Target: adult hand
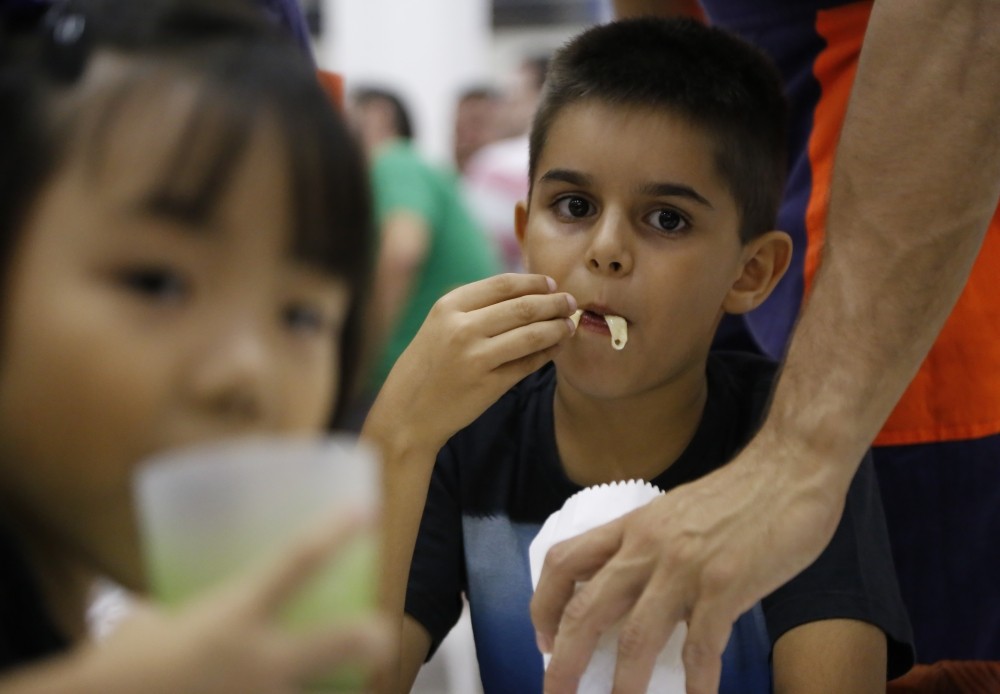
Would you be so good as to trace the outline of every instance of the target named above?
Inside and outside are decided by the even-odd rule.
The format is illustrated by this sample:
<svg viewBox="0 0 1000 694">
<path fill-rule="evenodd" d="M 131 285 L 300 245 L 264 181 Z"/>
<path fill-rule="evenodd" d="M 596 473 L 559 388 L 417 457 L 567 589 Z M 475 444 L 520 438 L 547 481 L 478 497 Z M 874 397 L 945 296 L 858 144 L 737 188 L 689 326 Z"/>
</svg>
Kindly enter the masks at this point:
<svg viewBox="0 0 1000 694">
<path fill-rule="evenodd" d="M 717 693 L 721 670 L 721 657 L 735 620 L 755 603 L 814 561 L 833 535 L 845 498 L 818 476 L 802 478 L 803 466 L 788 465 L 787 452 L 758 438 L 732 463 L 697 481 L 678 488 L 622 518 L 553 547 L 546 558 L 531 608 L 541 650 L 553 654 L 545 678 L 546 693 L 574 692 L 602 633 L 622 620 L 613 692 L 620 694 L 645 692 L 657 657 L 680 620 L 689 622 L 683 657 L 689 694 Z M 808 469 L 823 470 L 822 464 Z"/>
<path fill-rule="evenodd" d="M 307 683 L 344 665 L 359 666 L 375 674 L 391 661 L 392 644 L 389 627 L 381 618 L 371 617 L 352 623 L 331 624 L 306 631 L 290 631 L 279 622 L 279 611 L 361 526 L 358 520 L 329 525 L 258 570 L 226 585 L 175 615 L 145 606 L 123 622 L 106 642 L 88 647 L 78 657 L 84 671 L 76 681 L 96 683 L 92 690 L 84 687 L 79 691 L 123 692 L 142 691 L 154 694 L 279 694 L 305 691 Z"/>
<path fill-rule="evenodd" d="M 568 318 L 576 309 L 576 302 L 569 294 L 557 292 L 554 281 L 542 275 L 503 274 L 457 288 L 437 301 L 411 343 L 397 361 L 381 391 L 366 425 L 366 434 L 375 435 L 371 430 L 381 411 L 388 413 L 384 420 L 395 436 L 405 438 L 410 444 L 436 453 L 451 435 L 471 422 L 516 383 L 552 359 L 559 348 L 559 343 L 576 329 Z"/>
</svg>

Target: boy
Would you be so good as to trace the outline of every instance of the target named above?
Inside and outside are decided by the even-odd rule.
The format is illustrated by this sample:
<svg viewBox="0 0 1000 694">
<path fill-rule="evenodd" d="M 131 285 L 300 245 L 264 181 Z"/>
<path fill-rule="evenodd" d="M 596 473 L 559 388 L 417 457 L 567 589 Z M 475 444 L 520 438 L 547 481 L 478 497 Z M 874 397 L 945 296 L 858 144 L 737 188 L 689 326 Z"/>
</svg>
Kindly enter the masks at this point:
<svg viewBox="0 0 1000 694">
<path fill-rule="evenodd" d="M 527 549 L 544 520 L 575 492 L 588 485 L 640 477 L 666 490 L 707 474 L 727 461 L 749 439 L 764 409 L 775 367 L 751 355 L 708 353 L 722 314 L 748 312 L 765 300 L 788 266 L 791 250 L 788 235 L 771 229 L 784 178 L 785 107 L 778 78 L 766 59 L 728 34 L 692 23 L 648 19 L 604 25 L 581 35 L 556 55 L 531 134 L 530 199 L 516 208 L 516 226 L 527 270 L 541 275 L 503 276 L 458 289 L 440 302 L 388 381 L 366 426 L 386 456 L 387 608 L 403 617 L 401 679 L 403 690 L 458 617 L 461 593 L 468 595 L 485 691 L 540 692 L 543 672 L 528 609 L 531 593 Z M 739 618 L 723 660 L 722 691 L 884 691 L 885 679 L 906 670 L 913 658 L 870 464 L 866 461 L 855 479 L 837 535 L 815 564 Z M 632 614 L 629 619 L 656 619 L 656 615 Z M 495 397 L 530 372 L 495 403 Z M 578 311 L 578 327 L 566 319 Z"/>
</svg>

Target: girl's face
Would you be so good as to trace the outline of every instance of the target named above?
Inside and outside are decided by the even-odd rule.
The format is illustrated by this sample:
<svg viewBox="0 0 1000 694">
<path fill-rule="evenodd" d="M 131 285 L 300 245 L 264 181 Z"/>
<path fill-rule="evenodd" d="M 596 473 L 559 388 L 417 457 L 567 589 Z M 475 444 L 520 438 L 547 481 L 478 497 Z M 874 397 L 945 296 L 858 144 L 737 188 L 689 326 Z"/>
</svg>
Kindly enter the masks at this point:
<svg viewBox="0 0 1000 694">
<path fill-rule="evenodd" d="M 326 425 L 337 391 L 340 332 L 349 304 L 348 285 L 309 268 L 291 255 L 291 208 L 283 146 L 276 132 L 263 124 L 244 152 L 208 220 L 194 224 L 146 203 L 178 138 L 153 108 L 143 118 L 119 119 L 99 166 L 73 154 L 42 190 L 26 222 L 8 274 L 0 350 L 0 500 L 21 528 L 49 551 L 97 569 L 133 588 L 143 583 L 132 507 L 131 476 L 137 462 L 155 451 L 210 439 L 254 433 L 316 433 Z"/>
</svg>

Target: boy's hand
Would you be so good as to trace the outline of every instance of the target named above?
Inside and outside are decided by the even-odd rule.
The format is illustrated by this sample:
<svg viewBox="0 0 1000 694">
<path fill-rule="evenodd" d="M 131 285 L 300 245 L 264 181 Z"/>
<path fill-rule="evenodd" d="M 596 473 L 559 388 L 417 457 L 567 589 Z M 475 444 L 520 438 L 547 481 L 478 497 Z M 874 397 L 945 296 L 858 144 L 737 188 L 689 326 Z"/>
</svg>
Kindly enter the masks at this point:
<svg viewBox="0 0 1000 694">
<path fill-rule="evenodd" d="M 574 692 L 602 633 L 621 621 L 614 690 L 618 694 L 645 693 L 656 659 L 679 621 L 689 622 L 683 656 L 688 694 L 710 694 L 718 691 L 722 656 L 735 620 L 763 595 L 771 592 L 815 560 L 834 533 L 845 498 L 815 479 L 803 479 L 773 445 L 751 445 L 728 465 L 703 478 L 677 488 L 624 517 L 552 547 L 548 555 L 530 608 L 541 648 L 553 655 L 545 676 L 545 693 Z"/>
<path fill-rule="evenodd" d="M 79 691 L 122 692 L 142 691 L 153 694 L 269 694 L 304 691 L 308 682 L 346 665 L 360 665 L 374 674 L 384 670 L 392 657 L 391 631 L 381 618 L 372 617 L 350 624 L 333 624 L 307 631 L 290 631 L 279 622 L 278 612 L 359 528 L 361 522 L 353 520 L 327 526 L 263 568 L 228 584 L 173 616 L 153 607 L 144 607 L 125 621 L 106 642 L 89 647 L 78 656 L 84 674 L 80 684 L 94 682 L 93 689 L 84 687 Z"/>
<path fill-rule="evenodd" d="M 378 430 L 387 426 L 408 447 L 436 453 L 453 434 L 470 423 L 516 383 L 552 359 L 563 340 L 576 330 L 568 317 L 577 309 L 574 297 L 557 291 L 553 280 L 541 275 L 503 274 L 457 288 L 436 302 L 413 341 L 399 358 L 382 389 L 366 424 L 366 434 L 381 438 L 372 428 L 372 421 L 383 420 Z"/>
</svg>

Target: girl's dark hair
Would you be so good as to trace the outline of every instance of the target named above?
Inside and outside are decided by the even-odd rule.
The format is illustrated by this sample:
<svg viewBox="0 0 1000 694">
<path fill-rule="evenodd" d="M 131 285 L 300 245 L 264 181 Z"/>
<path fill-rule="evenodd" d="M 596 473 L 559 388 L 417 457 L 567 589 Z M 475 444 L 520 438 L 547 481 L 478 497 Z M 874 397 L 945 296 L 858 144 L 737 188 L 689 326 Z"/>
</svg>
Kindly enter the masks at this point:
<svg viewBox="0 0 1000 694">
<path fill-rule="evenodd" d="M 76 0 L 58 4 L 43 15 L 41 2 L 15 0 L 0 15 L 0 166 L 0 279 L 6 275 L 22 222 L 45 180 L 60 164 L 71 145 L 83 145 L 89 165 L 100 166 L 107 139 L 128 105 L 180 80 L 195 86 L 198 95 L 181 128 L 179 144 L 167 161 L 159 183 L 149 193 L 149 204 L 169 214 L 196 222 L 207 218 L 221 199 L 247 145 L 263 121 L 276 123 L 286 144 L 294 220 L 293 252 L 297 257 L 348 282 L 353 302 L 342 337 L 341 386 L 335 415 L 350 395 L 359 363 L 361 303 L 370 276 L 372 245 L 370 198 L 362 153 L 316 78 L 312 64 L 286 33 L 273 26 L 257 4 L 232 0 Z M 86 89 L 86 69 L 95 52 L 120 54 L 126 67 L 109 88 Z"/>
<path fill-rule="evenodd" d="M 715 167 L 736 201 L 741 217 L 740 238 L 745 241 L 773 228 L 787 173 L 787 104 L 778 70 L 762 52 L 729 32 L 688 19 L 646 18 L 609 23 L 586 30 L 558 51 L 551 60 L 542 95 L 531 129 L 529 171 L 533 182 L 537 163 L 552 124 L 564 108 L 585 100 L 595 100 L 620 108 L 649 108 L 680 116 L 706 133 L 715 145 Z"/>
</svg>

